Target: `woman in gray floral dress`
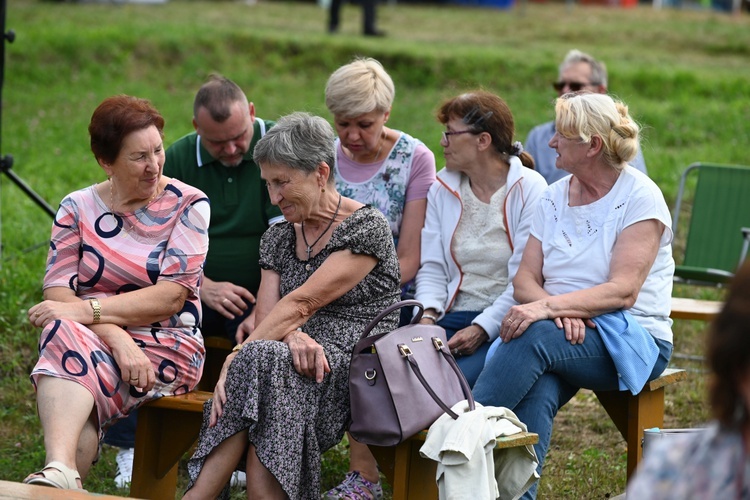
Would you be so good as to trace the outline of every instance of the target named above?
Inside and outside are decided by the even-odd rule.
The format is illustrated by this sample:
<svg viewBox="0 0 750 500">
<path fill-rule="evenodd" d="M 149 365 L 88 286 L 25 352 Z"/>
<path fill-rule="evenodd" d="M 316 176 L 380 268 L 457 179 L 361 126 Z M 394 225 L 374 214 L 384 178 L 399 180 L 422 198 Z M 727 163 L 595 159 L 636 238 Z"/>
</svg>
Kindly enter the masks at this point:
<svg viewBox="0 0 750 500">
<path fill-rule="evenodd" d="M 335 188 L 331 167 L 335 155 L 333 130 L 324 119 L 297 112 L 281 119 L 256 145 L 254 157 L 267 184 L 272 202 L 280 207 L 286 220 L 268 229 L 261 242 L 262 280 L 258 296 L 256 325 L 248 339 L 227 358 L 212 400 L 207 403 L 198 447 L 188 466 L 191 482 L 184 498 L 213 498 L 226 491 L 232 473 L 236 468 L 247 472 L 248 497 L 307 499 L 320 497 L 320 455 L 341 440 L 349 417 L 348 370 L 352 350 L 365 326 L 383 309 L 399 299 L 399 267 L 388 223 L 380 211 L 340 195 Z M 376 334 L 396 327 L 397 313 L 378 324 Z"/>
</svg>

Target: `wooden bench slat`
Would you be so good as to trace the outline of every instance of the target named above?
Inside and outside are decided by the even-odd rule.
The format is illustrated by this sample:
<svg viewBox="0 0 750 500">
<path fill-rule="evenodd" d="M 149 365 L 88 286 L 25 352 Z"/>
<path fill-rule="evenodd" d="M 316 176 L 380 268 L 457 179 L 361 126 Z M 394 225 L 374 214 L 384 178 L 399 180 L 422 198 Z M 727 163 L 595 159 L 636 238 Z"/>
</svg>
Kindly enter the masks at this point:
<svg viewBox="0 0 750 500">
<path fill-rule="evenodd" d="M 687 371 L 680 369 L 672 369 L 668 368 L 657 378 L 647 383 L 643 390 L 644 391 L 653 391 L 671 384 L 687 379 Z"/>
<path fill-rule="evenodd" d="M 520 432 L 515 434 L 506 436 L 497 437 L 495 449 L 502 449 L 535 444 L 538 442 L 538 435 L 530 432 Z M 411 440 L 424 442 L 427 436 L 428 430 L 424 430 L 409 439 Z"/>
<path fill-rule="evenodd" d="M 681 319 L 707 321 L 711 321 L 720 311 L 724 303 L 720 301 L 705 300 L 676 297 L 671 297 L 671 308 L 670 317 L 674 319 Z"/>
<path fill-rule="evenodd" d="M 31 500 L 112 500 L 122 499 L 122 497 L 85 492 L 57 489 L 49 487 L 19 483 L 8 481 L 0 480 L 0 499 Z"/>
</svg>

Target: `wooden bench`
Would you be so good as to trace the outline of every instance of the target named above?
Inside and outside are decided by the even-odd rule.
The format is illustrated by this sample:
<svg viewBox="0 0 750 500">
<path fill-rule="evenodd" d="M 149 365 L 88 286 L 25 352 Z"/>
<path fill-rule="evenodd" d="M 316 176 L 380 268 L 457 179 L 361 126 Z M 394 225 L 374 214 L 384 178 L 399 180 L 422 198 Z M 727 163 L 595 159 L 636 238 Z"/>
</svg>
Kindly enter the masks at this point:
<svg viewBox="0 0 750 500">
<path fill-rule="evenodd" d="M 33 500 L 112 500 L 121 499 L 121 497 L 85 492 L 78 492 L 70 490 L 64 490 L 47 487 L 0 480 L 0 499 Z"/>
<path fill-rule="evenodd" d="M 211 392 L 195 391 L 185 395 L 161 398 L 140 407 L 136 441 L 133 473 L 130 494 L 138 497 L 162 499 L 174 498 L 176 487 L 179 460 L 193 445 L 197 438 L 202 420 L 203 403 L 211 397 Z M 664 415 L 665 387 L 687 378 L 685 370 L 667 369 L 660 377 L 648 383 L 637 396 L 625 391 L 596 392 L 597 397 L 627 443 L 627 477 L 630 478 L 642 456 L 641 442 L 645 428 L 663 427 Z M 388 448 L 373 448 L 381 467 L 393 488 L 394 500 L 420 498 L 418 492 L 428 491 L 435 482 L 435 463 L 420 457 L 418 451 L 424 439 L 423 435 L 419 434 L 399 446 Z M 537 443 L 538 436 L 528 433 L 501 440 L 498 446 L 506 447 Z"/>
<path fill-rule="evenodd" d="M 672 297 L 671 302 L 671 310 L 670 317 L 673 319 L 681 319 L 707 321 L 711 321 L 720 311 L 723 304 L 721 301 L 704 300 L 676 297 Z"/>
<path fill-rule="evenodd" d="M 202 419 L 203 403 L 213 395 L 204 391 L 194 391 L 185 395 L 161 398 L 140 407 L 137 429 L 133 473 L 130 495 L 156 499 L 171 499 L 175 496 L 179 459 L 190 449 L 197 439 Z M 380 466 L 393 488 L 394 500 L 403 499 L 435 498 L 437 494 L 435 483 L 436 463 L 421 457 L 418 451 L 427 435 L 425 431 L 395 447 L 373 447 Z M 538 441 L 538 435 L 531 433 L 523 433 L 516 435 L 500 438 L 496 447 L 505 448 L 534 444 Z M 434 491 L 434 495 L 423 496 L 425 491 Z"/>
<path fill-rule="evenodd" d="M 642 448 L 641 444 L 645 428 L 663 427 L 664 415 L 665 387 L 687 378 L 687 371 L 678 369 L 666 369 L 660 377 L 647 383 L 639 394 L 633 395 L 627 391 L 595 391 L 596 396 L 627 443 L 627 478 L 630 479 L 642 457 Z"/>
<path fill-rule="evenodd" d="M 379 466 L 392 488 L 393 500 L 433 500 L 438 498 L 438 490 L 436 484 L 436 471 L 437 463 L 420 455 L 419 450 L 424 443 L 428 431 L 423 431 L 408 440 L 396 446 L 390 447 L 381 447 L 371 446 L 370 449 L 377 460 Z M 498 438 L 495 449 L 502 449 L 536 444 L 539 436 L 535 433 L 523 432 L 518 434 Z"/>
</svg>

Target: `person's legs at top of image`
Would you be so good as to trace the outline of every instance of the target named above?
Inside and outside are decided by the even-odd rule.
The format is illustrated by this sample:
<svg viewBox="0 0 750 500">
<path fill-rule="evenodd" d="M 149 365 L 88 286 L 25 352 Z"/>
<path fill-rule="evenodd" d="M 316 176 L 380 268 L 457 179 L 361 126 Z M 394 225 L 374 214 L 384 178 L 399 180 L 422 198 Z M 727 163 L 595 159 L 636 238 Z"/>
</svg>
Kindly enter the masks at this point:
<svg viewBox="0 0 750 500">
<path fill-rule="evenodd" d="M 361 0 L 363 11 L 363 34 L 366 36 L 376 36 L 380 37 L 386 34 L 376 28 L 376 10 L 377 0 Z"/>
<path fill-rule="evenodd" d="M 328 29 L 328 33 L 334 33 L 338 31 L 340 20 L 340 13 L 342 0 L 330 0 L 329 12 Z"/>
</svg>

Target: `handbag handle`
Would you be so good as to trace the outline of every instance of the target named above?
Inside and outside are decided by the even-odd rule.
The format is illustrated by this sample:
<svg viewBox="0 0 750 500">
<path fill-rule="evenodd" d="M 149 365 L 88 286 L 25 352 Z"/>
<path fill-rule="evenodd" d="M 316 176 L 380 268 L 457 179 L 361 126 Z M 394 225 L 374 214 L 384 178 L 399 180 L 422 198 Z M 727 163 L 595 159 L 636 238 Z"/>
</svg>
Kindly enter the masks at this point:
<svg viewBox="0 0 750 500">
<path fill-rule="evenodd" d="M 416 300 L 410 299 L 397 302 L 387 307 L 376 316 L 367 326 L 364 330 L 359 340 L 361 340 L 367 337 L 372 329 L 385 317 L 389 314 L 398 309 L 409 306 L 414 306 L 419 308 L 418 312 L 411 321 L 411 324 L 415 324 L 420 321 L 425 308 L 422 303 Z"/>
<path fill-rule="evenodd" d="M 431 397 L 441 408 L 446 413 L 451 416 L 455 421 L 459 416 L 441 400 L 424 377 L 420 369 L 417 361 L 411 353 L 404 355 L 412 370 L 417 378 Z M 453 357 L 441 341 L 438 350 L 443 356 L 449 364 L 455 373 L 461 386 L 462 391 L 468 402 L 470 411 L 475 411 L 475 402 L 471 391 L 465 378 Z"/>
</svg>

